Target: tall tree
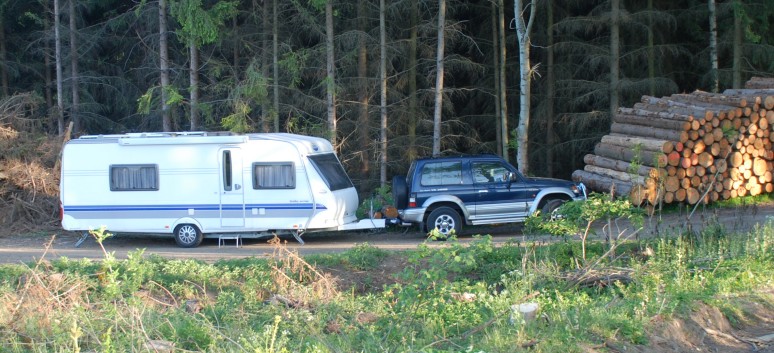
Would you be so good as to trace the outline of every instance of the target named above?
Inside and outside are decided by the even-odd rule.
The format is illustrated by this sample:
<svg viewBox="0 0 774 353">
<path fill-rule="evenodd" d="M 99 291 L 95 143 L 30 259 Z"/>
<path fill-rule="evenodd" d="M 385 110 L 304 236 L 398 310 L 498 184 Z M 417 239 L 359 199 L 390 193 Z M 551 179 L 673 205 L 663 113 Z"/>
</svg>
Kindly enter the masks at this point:
<svg viewBox="0 0 774 353">
<path fill-rule="evenodd" d="M 388 121 L 387 110 L 387 69 L 386 65 L 387 57 L 386 32 L 385 7 L 385 0 L 380 0 L 379 5 L 380 51 L 380 129 L 380 186 L 385 187 L 387 180 L 387 149 L 388 145 L 387 136 Z"/>
<path fill-rule="evenodd" d="M 711 91 L 716 93 L 719 92 L 719 74 L 718 59 L 717 36 L 717 14 L 715 0 L 708 0 L 709 34 L 710 65 Z"/>
<path fill-rule="evenodd" d="M 531 29 L 535 19 L 536 7 L 533 1 L 529 1 L 525 4 L 522 0 L 516 0 L 514 4 L 515 28 L 519 44 L 520 110 L 518 127 L 517 128 L 517 160 L 518 168 L 525 174 L 529 174 L 529 154 L 528 154 L 530 115 L 531 85 L 531 81 L 532 69 L 529 57 L 530 53 L 531 41 L 530 37 Z M 528 19 L 525 18 L 525 13 L 529 7 L 529 12 Z"/>
<path fill-rule="evenodd" d="M 418 156 L 417 147 L 417 124 L 419 113 L 419 108 L 417 82 L 418 77 L 417 73 L 418 69 L 418 40 L 419 10 L 418 1 L 410 1 L 410 27 L 408 55 L 408 122 L 407 126 L 408 148 L 406 157 L 410 160 L 414 159 Z"/>
<path fill-rule="evenodd" d="M 337 145 L 337 127 L 336 104 L 336 90 L 335 67 L 334 44 L 334 36 L 333 9 L 332 0 L 325 0 L 326 36 L 326 72 L 327 76 L 326 83 L 326 97 L 327 115 L 329 138 L 334 147 Z"/>
<path fill-rule="evenodd" d="M 445 28 L 446 0 L 439 0 L 437 38 L 436 61 L 435 107 L 434 108 L 433 133 L 433 139 L 432 156 L 440 156 L 441 140 L 441 131 L 442 109 L 444 81 L 444 58 L 445 42 L 444 38 Z"/>
<path fill-rule="evenodd" d="M 499 139 L 501 144 L 499 148 L 502 152 L 502 156 L 506 161 L 510 161 L 508 149 L 509 144 L 508 127 L 507 97 L 506 82 L 506 51 L 505 28 L 505 9 L 503 0 L 498 0 L 497 4 L 498 14 L 497 19 L 498 37 L 497 44 L 499 59 L 499 66 L 497 74 L 498 78 L 496 81 L 499 84 L 498 95 L 499 104 L 497 106 L 499 110 L 500 124 L 499 130 L 501 134 Z"/>
<path fill-rule="evenodd" d="M 199 130 L 199 48 L 204 45 L 211 44 L 218 39 L 219 30 L 222 29 L 228 19 L 236 15 L 236 1 L 219 1 L 209 9 L 203 8 L 202 0 L 174 0 L 171 5 L 171 13 L 181 25 L 178 34 L 182 41 L 187 44 L 189 51 L 190 127 L 190 131 Z"/>
<path fill-rule="evenodd" d="M 158 6 L 159 14 L 159 47 L 160 81 L 161 85 L 160 89 L 161 93 L 162 123 L 162 129 L 166 132 L 172 131 L 172 124 L 170 108 L 168 101 L 168 91 L 171 87 L 170 86 L 169 57 L 168 50 L 169 50 L 167 38 L 167 0 L 159 0 Z"/>
<path fill-rule="evenodd" d="M 744 15 L 744 10 L 741 0 L 732 0 L 733 12 L 733 21 L 732 60 L 732 88 L 737 89 L 742 88 L 742 53 L 744 41 L 742 20 Z"/>
<path fill-rule="evenodd" d="M 63 90 L 62 55 L 60 27 L 60 8 L 59 0 L 54 0 L 54 19 L 55 41 L 55 55 L 56 75 L 57 97 L 57 120 L 58 134 L 63 135 L 65 131 L 64 113 Z"/>
<path fill-rule="evenodd" d="M 70 52 L 71 74 L 70 82 L 71 86 L 72 101 L 71 104 L 71 120 L 73 123 L 73 132 L 80 132 L 81 127 L 79 109 L 80 104 L 79 85 L 78 60 L 79 60 L 77 40 L 77 35 L 78 31 L 76 21 L 76 0 L 69 0 Z"/>
<path fill-rule="evenodd" d="M 620 67 L 620 19 L 620 0 L 611 0 L 610 27 L 610 76 L 609 93 L 610 97 L 609 104 L 609 113 L 611 118 L 614 115 L 619 106 L 619 85 L 620 75 L 619 71 Z"/>
<path fill-rule="evenodd" d="M 357 42 L 357 60 L 358 100 L 359 104 L 358 121 L 356 128 L 358 132 L 359 146 L 360 151 L 359 155 L 361 176 L 366 177 L 370 174 L 371 151 L 372 147 L 370 115 L 370 109 L 369 104 L 370 96 L 368 70 L 368 50 L 367 43 L 368 19 L 365 1 L 357 1 L 357 8 L 358 35 Z"/>
</svg>

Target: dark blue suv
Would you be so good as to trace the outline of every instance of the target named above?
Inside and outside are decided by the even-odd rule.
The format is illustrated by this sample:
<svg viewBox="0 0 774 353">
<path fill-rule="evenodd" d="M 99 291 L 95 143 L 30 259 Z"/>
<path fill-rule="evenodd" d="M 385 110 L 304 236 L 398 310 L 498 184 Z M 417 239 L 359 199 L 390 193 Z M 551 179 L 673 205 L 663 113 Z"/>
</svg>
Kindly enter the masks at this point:
<svg viewBox="0 0 774 353">
<path fill-rule="evenodd" d="M 393 194 L 400 220 L 405 224 L 418 224 L 422 230 L 428 232 L 435 228 L 443 235 L 448 235 L 453 231 L 459 234 L 463 224 L 470 225 L 493 224 L 522 222 L 530 215 L 539 210 L 548 215 L 566 201 L 586 199 L 585 188 L 582 184 L 564 180 L 543 178 L 529 178 L 524 176 L 514 167 L 497 155 L 477 155 L 418 159 L 413 162 L 406 177 L 400 176 L 393 177 Z"/>
</svg>

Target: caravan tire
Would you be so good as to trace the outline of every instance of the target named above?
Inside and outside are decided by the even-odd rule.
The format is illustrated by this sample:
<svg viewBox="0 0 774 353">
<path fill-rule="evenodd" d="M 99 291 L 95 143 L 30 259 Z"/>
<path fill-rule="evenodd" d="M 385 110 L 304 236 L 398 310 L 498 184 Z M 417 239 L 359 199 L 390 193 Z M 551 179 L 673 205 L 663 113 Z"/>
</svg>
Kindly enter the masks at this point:
<svg viewBox="0 0 774 353">
<path fill-rule="evenodd" d="M 185 248 L 191 248 L 196 247 L 200 245 L 203 239 L 203 235 L 201 231 L 194 225 L 190 224 L 181 224 L 176 227 L 174 233 L 174 237 L 176 242 L 178 246 Z"/>
<path fill-rule="evenodd" d="M 398 175 L 393 177 L 392 185 L 393 197 L 395 205 L 394 205 L 397 209 L 402 210 L 406 208 L 408 203 L 408 188 L 405 176 Z"/>
</svg>

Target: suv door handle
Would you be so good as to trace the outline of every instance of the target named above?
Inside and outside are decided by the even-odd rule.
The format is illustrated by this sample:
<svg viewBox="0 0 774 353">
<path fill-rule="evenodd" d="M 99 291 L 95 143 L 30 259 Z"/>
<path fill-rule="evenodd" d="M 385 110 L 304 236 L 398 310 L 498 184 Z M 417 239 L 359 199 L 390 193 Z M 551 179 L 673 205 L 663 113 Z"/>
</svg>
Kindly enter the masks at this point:
<svg viewBox="0 0 774 353">
<path fill-rule="evenodd" d="M 478 193 L 488 193 L 488 190 L 478 190 Z"/>
</svg>

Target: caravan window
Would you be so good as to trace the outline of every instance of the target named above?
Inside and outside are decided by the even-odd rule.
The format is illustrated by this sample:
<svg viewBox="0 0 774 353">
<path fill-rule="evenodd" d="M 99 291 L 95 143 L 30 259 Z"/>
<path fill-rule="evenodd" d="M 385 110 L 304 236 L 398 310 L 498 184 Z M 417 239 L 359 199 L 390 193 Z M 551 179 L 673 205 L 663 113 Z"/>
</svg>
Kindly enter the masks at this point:
<svg viewBox="0 0 774 353">
<path fill-rule="evenodd" d="M 158 166 L 154 164 L 144 164 L 140 165 L 110 165 L 110 191 L 155 191 L 159 190 L 158 177 Z"/>
<path fill-rule="evenodd" d="M 295 189 L 295 165 L 291 162 L 281 162 L 279 163 L 253 163 L 253 189 Z"/>
<path fill-rule="evenodd" d="M 353 185 L 336 156 L 331 153 L 327 154 L 322 154 L 310 156 L 309 157 L 313 165 L 326 183 L 331 191 L 333 191 L 353 187 Z"/>
</svg>

